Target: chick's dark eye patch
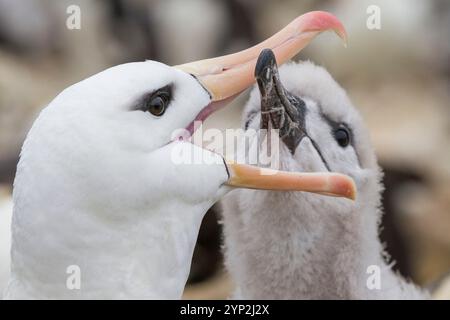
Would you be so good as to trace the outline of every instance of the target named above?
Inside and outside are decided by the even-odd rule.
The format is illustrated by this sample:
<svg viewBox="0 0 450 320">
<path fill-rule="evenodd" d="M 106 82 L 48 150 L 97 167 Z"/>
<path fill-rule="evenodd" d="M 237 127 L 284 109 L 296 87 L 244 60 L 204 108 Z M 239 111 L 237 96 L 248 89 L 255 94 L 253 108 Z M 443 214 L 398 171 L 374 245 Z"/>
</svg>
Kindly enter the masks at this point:
<svg viewBox="0 0 450 320">
<path fill-rule="evenodd" d="M 343 129 L 348 132 L 349 136 L 350 143 L 353 147 L 353 142 L 354 142 L 352 129 L 344 122 L 339 122 L 332 119 L 327 115 L 321 111 L 320 116 L 327 122 L 330 127 L 331 131 L 331 133 L 334 137 L 334 133 L 338 130 Z"/>
</svg>

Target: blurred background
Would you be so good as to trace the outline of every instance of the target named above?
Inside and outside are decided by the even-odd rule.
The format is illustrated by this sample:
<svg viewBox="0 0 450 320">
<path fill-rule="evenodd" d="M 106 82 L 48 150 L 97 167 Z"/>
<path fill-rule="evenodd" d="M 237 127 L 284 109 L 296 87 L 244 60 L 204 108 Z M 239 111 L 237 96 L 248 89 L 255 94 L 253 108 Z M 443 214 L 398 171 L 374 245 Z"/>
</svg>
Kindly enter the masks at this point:
<svg viewBox="0 0 450 320">
<path fill-rule="evenodd" d="M 42 108 L 66 87 L 111 66 L 127 62 L 151 59 L 171 65 L 233 52 L 255 44 L 273 34 L 297 16 L 310 10 L 325 10 L 333 13 L 344 23 L 350 39 L 345 49 L 334 34 L 322 34 L 294 60 L 309 59 L 326 67 L 345 89 L 364 117 L 371 132 L 381 165 L 385 172 L 385 190 L 383 200 L 385 211 L 381 236 L 390 255 L 397 261 L 395 269 L 422 285 L 432 285 L 450 270 L 450 1 L 397 0 L 343 1 L 321 0 L 114 0 L 108 1 L 0 0 L 0 217 L 10 215 L 12 184 L 21 146 L 28 130 Z M 195 252 L 189 282 L 185 292 L 185 298 L 227 298 L 234 287 L 223 268 L 221 252 L 220 206 L 216 205 L 205 217 Z M 226 112 L 219 112 L 206 121 L 205 127 L 240 127 L 240 113 L 248 95 L 243 93 Z M 75 4 L 81 9 L 81 29 L 66 28 L 67 8 Z M 374 4 L 380 9 L 380 28 L 370 30 L 366 24 L 373 11 L 367 9 Z M 7 263 L 8 255 L 0 252 L 0 276 Z M 0 241 L 6 241 L 10 231 L 0 224 Z"/>
</svg>

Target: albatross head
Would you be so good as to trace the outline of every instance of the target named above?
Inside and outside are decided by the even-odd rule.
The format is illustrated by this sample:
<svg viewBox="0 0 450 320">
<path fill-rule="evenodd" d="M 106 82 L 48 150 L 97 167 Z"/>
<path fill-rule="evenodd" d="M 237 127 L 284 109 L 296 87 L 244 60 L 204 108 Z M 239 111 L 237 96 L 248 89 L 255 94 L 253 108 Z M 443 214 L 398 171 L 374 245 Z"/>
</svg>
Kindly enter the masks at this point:
<svg viewBox="0 0 450 320">
<path fill-rule="evenodd" d="M 290 63 L 278 68 L 272 50 L 264 50 L 260 55 L 255 71 L 257 84 L 252 92 L 243 114 L 243 124 L 246 129 L 277 129 L 280 142 L 280 169 L 295 172 L 319 173 L 330 177 L 336 173 L 352 177 L 355 184 L 351 189 L 340 188 L 338 184 L 334 186 L 341 195 L 347 194 L 347 198 L 357 198 L 354 202 L 343 198 L 325 197 L 312 193 L 273 193 L 269 197 L 266 192 L 253 192 L 242 189 L 242 201 L 261 202 L 263 208 L 268 200 L 279 204 L 289 212 L 296 212 L 300 215 L 311 216 L 311 220 L 332 224 L 340 224 L 343 218 L 349 219 L 351 211 L 361 212 L 360 208 L 374 208 L 378 206 L 380 188 L 379 184 L 380 174 L 374 151 L 371 145 L 368 131 L 362 119 L 345 92 L 325 69 L 310 62 Z M 289 203 L 282 199 L 289 198 Z M 330 192 L 317 192 L 327 194 Z M 274 201 L 273 196 L 279 200 Z"/>
<path fill-rule="evenodd" d="M 226 184 L 231 174 L 220 155 L 177 139 L 175 132 L 180 128 L 192 133 L 194 119 L 201 120 L 245 89 L 254 81 L 253 71 L 259 52 L 266 47 L 273 48 L 279 64 L 290 58 L 321 31 L 333 29 L 341 36 L 345 35 L 342 26 L 336 18 L 324 12 L 313 12 L 298 18 L 275 36 L 256 46 L 236 54 L 172 67 L 152 61 L 125 64 L 110 68 L 64 90 L 43 110 L 30 131 L 24 144 L 15 179 L 12 257 L 12 277 L 5 297 L 77 298 L 121 298 L 125 297 L 150 298 L 180 298 L 189 271 L 190 261 L 199 226 L 204 213 L 227 189 Z M 188 151 L 210 160 L 207 164 L 178 163 L 174 159 L 180 152 Z M 70 270 L 80 270 L 78 286 L 72 287 Z M 261 186 L 262 181 L 253 183 L 252 187 Z M 235 181 L 230 184 L 240 185 Z"/>
</svg>

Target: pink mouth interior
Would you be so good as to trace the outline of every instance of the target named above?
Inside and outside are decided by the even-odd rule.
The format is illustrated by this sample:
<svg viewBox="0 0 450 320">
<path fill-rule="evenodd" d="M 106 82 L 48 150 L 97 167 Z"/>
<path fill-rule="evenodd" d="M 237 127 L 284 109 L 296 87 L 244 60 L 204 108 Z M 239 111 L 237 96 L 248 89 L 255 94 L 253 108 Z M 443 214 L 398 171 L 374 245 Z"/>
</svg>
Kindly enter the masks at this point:
<svg viewBox="0 0 450 320">
<path fill-rule="evenodd" d="M 195 126 L 194 125 L 196 121 L 198 121 L 202 122 L 213 113 L 218 110 L 223 108 L 224 107 L 228 104 L 242 92 L 240 92 L 227 98 L 219 101 L 213 101 L 210 103 L 200 111 L 196 117 L 186 128 L 186 129 L 190 134 L 190 136 L 192 136 L 195 130 Z"/>
</svg>

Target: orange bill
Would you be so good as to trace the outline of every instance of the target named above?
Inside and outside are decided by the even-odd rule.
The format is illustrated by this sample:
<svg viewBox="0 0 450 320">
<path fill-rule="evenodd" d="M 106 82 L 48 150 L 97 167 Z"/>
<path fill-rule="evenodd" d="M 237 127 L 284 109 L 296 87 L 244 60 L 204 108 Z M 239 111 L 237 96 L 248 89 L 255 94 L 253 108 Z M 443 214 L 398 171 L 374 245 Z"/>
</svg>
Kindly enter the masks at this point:
<svg viewBox="0 0 450 320">
<path fill-rule="evenodd" d="M 230 163 L 226 163 L 229 171 L 230 177 L 227 183 L 229 186 L 236 187 L 254 189 L 293 191 L 300 191 L 316 193 L 330 196 L 343 197 L 353 200 L 356 198 L 356 187 L 353 179 L 346 175 L 338 173 L 330 173 L 326 172 L 314 173 L 290 172 L 267 169 L 263 169 L 258 167 L 244 164 Z"/>
<path fill-rule="evenodd" d="M 274 52 L 278 65 L 280 65 L 294 56 L 308 44 L 312 39 L 323 31 L 332 30 L 346 43 L 346 32 L 342 24 L 336 17 L 329 13 L 320 11 L 310 12 L 298 17 L 284 28 L 274 35 L 266 40 L 250 48 L 234 54 L 198 61 L 176 66 L 175 68 L 194 75 L 210 94 L 213 101 L 219 101 L 234 96 L 247 88 L 255 82 L 254 71 L 257 59 L 261 51 L 266 48 L 270 48 Z"/>
</svg>

